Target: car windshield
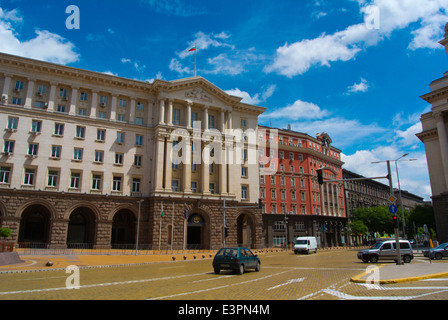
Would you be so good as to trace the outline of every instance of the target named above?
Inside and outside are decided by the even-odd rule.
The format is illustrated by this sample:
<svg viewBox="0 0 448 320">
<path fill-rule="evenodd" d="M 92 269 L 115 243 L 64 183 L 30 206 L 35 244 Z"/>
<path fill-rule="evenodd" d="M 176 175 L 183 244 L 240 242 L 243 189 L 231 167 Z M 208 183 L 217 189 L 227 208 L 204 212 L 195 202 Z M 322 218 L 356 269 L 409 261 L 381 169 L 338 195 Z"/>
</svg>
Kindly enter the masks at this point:
<svg viewBox="0 0 448 320">
<path fill-rule="evenodd" d="M 238 249 L 227 248 L 225 249 L 221 249 L 217 254 L 217 256 L 227 256 L 225 257 L 237 256 L 238 254 Z"/>
<path fill-rule="evenodd" d="M 435 249 L 441 249 L 446 248 L 444 247 L 448 245 L 448 242 L 444 243 L 443 243 L 436 247 Z"/>
<path fill-rule="evenodd" d="M 303 240 L 295 240 L 295 244 L 299 244 L 299 245 L 303 244 L 307 244 L 308 242 L 309 241 L 305 240 L 301 239 Z"/>
</svg>

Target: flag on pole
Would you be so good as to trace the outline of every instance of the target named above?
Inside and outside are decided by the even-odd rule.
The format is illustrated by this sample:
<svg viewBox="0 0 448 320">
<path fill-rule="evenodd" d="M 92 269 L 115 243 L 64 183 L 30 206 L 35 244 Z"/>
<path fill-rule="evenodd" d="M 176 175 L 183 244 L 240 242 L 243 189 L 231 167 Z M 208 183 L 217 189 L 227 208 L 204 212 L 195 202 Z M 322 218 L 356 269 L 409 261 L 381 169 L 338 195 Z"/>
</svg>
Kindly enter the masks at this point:
<svg viewBox="0 0 448 320">
<path fill-rule="evenodd" d="M 190 52 L 198 50 L 196 49 L 196 45 L 194 46 L 193 47 L 189 49 L 189 53 Z"/>
<path fill-rule="evenodd" d="M 163 203 L 162 201 L 161 210 L 161 218 L 165 217 L 164 216 L 163 207 Z"/>
</svg>

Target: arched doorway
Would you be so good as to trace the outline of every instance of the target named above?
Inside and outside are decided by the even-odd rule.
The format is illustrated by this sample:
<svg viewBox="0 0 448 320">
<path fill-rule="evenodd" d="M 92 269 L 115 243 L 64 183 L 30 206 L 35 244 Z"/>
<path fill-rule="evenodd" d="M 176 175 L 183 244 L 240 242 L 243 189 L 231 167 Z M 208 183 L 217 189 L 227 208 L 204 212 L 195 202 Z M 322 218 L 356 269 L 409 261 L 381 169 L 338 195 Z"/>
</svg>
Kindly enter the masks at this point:
<svg viewBox="0 0 448 320">
<path fill-rule="evenodd" d="M 136 242 L 136 221 L 135 214 L 129 210 L 124 209 L 119 211 L 114 215 L 112 227 L 112 233 L 111 242 L 112 248 L 121 248 L 125 245 L 134 245 Z"/>
<path fill-rule="evenodd" d="M 67 248 L 92 248 L 95 241 L 95 214 L 91 209 L 83 207 L 79 207 L 72 212 L 70 216 L 68 228 L 67 239 Z"/>
<path fill-rule="evenodd" d="M 205 221 L 202 215 L 196 213 L 191 215 L 188 219 L 187 228 L 187 249 L 208 249 L 210 244 L 209 245 L 209 240 L 207 236 L 208 232 L 207 231 L 207 226 Z"/>
<path fill-rule="evenodd" d="M 51 216 L 50 212 L 46 207 L 42 205 L 37 204 L 30 206 L 23 211 L 20 225 L 19 238 L 19 243 L 24 247 L 33 247 L 45 245 L 49 242 L 50 224 L 50 220 Z"/>
<path fill-rule="evenodd" d="M 237 241 L 239 246 L 241 246 L 250 248 L 254 248 L 255 244 L 255 229 L 253 221 L 251 217 L 247 214 L 242 214 L 238 217 L 237 222 Z"/>
</svg>

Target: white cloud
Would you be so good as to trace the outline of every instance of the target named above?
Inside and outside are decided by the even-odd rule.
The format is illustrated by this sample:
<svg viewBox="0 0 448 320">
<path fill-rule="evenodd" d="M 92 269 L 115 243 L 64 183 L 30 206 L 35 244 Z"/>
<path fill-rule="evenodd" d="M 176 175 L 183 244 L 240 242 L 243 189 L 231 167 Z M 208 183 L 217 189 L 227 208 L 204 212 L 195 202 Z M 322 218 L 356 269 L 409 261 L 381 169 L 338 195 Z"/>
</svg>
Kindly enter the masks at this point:
<svg viewBox="0 0 448 320">
<path fill-rule="evenodd" d="M 176 72 L 180 74 L 185 74 L 183 73 L 189 74 L 193 74 L 192 70 L 191 69 L 187 67 L 183 67 L 181 63 L 177 59 L 173 58 L 170 63 L 169 68 L 171 70 Z"/>
<path fill-rule="evenodd" d="M 413 29 L 411 32 L 414 37 L 408 48 L 415 50 L 419 48 L 442 48 L 436 42 L 443 34 L 443 26 L 448 20 L 448 15 L 446 11 L 448 7 L 448 0 L 431 0 L 425 1 L 423 6 L 421 0 L 358 0 L 360 7 L 360 14 L 365 15 L 368 7 L 375 6 L 380 14 L 379 29 L 371 29 L 365 22 L 349 26 L 345 30 L 330 34 L 323 34 L 313 39 L 303 39 L 291 44 L 287 44 L 277 49 L 273 62 L 264 69 L 268 73 L 273 72 L 290 77 L 305 73 L 313 66 L 330 66 L 330 63 L 338 61 L 348 61 L 354 59 L 359 52 L 371 46 L 377 45 L 380 41 L 396 30 L 404 29 L 412 24 Z"/>
<path fill-rule="evenodd" d="M 0 8 L 0 51 L 5 53 L 61 64 L 66 64 L 75 62 L 79 60 L 79 56 L 75 51 L 75 45 L 59 35 L 43 30 L 35 30 L 36 37 L 25 41 L 20 40 L 14 26 L 15 23 L 21 23 L 23 19 L 19 15 L 18 11 L 5 11 Z"/>
<path fill-rule="evenodd" d="M 210 33 L 212 34 L 206 34 L 200 31 L 195 34 L 195 40 L 188 42 L 187 46 L 184 50 L 177 54 L 179 58 L 183 59 L 194 54 L 195 53 L 188 50 L 195 46 L 196 46 L 197 50 L 206 50 L 210 48 L 223 47 L 228 47 L 232 49 L 234 48 L 234 46 L 223 41 L 223 40 L 227 40 L 231 36 L 226 33 L 222 32 L 218 34 Z"/>
<path fill-rule="evenodd" d="M 370 150 L 360 150 L 351 155 L 342 154 L 343 168 L 367 177 L 378 177 L 387 175 L 387 166 L 385 162 L 375 164 L 371 162 L 394 160 L 399 158 L 409 151 L 393 145 L 392 146 L 380 147 Z M 398 161 L 398 171 L 401 189 L 405 190 L 422 197 L 426 200 L 430 200 L 431 194 L 431 190 L 427 167 L 426 157 L 424 152 L 415 151 L 417 152 L 410 152 L 409 155 Z M 394 188 L 398 188 L 398 181 L 396 171 L 395 162 L 391 161 L 391 167 L 392 179 Z M 389 183 L 387 179 L 379 179 L 378 182 L 388 185 Z M 412 159 L 418 159 L 415 161 L 408 161 Z"/>
<path fill-rule="evenodd" d="M 270 85 L 269 87 L 264 90 L 261 94 L 257 93 L 252 97 L 248 92 L 242 91 L 238 88 L 224 91 L 230 95 L 232 95 L 243 98 L 242 102 L 255 105 L 265 101 L 272 96 L 276 89 L 276 85 Z"/>
<path fill-rule="evenodd" d="M 360 83 L 355 83 L 351 86 L 348 87 L 348 91 L 346 94 L 348 95 L 352 93 L 363 92 L 367 92 L 369 88 L 369 84 L 368 84 L 366 79 L 362 78 Z"/>
<path fill-rule="evenodd" d="M 284 118 L 295 121 L 299 120 L 310 119 L 321 119 L 329 114 L 326 110 L 322 110 L 320 107 L 315 104 L 299 100 L 296 100 L 293 104 L 261 115 L 259 119 L 279 119 Z"/>
</svg>

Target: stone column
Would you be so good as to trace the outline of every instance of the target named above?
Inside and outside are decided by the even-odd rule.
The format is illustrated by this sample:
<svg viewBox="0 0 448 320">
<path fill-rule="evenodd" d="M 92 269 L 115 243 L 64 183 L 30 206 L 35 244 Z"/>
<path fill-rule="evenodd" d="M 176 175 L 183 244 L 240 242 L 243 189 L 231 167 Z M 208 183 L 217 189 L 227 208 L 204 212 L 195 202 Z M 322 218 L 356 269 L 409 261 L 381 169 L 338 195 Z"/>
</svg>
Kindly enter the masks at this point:
<svg viewBox="0 0 448 320">
<path fill-rule="evenodd" d="M 438 111 L 435 115 L 437 126 L 441 155 L 443 167 L 445 180 L 445 189 L 448 190 L 448 137 L 445 123 L 443 113 Z"/>
<path fill-rule="evenodd" d="M 194 104 L 190 101 L 187 101 L 187 107 L 186 122 L 186 126 L 188 129 L 192 128 L 191 118 L 192 108 L 192 104 Z"/>
<path fill-rule="evenodd" d="M 133 98 L 131 98 L 130 110 L 129 123 L 135 123 L 136 107 L 136 100 Z"/>
<path fill-rule="evenodd" d="M 160 99 L 159 102 L 159 124 L 165 124 L 165 101 L 164 99 Z"/>
<path fill-rule="evenodd" d="M 28 79 L 28 83 L 26 96 L 25 105 L 23 105 L 27 108 L 31 108 L 32 106 L 32 101 L 34 94 L 34 89 L 35 83 L 34 79 Z"/>
<path fill-rule="evenodd" d="M 97 114 L 98 98 L 98 91 L 92 91 L 92 96 L 90 112 L 90 118 L 96 118 Z"/>
<path fill-rule="evenodd" d="M 164 164 L 164 152 L 165 138 L 162 136 L 157 136 L 156 139 L 156 145 L 155 152 L 156 150 L 156 155 L 154 163 L 155 171 L 154 180 L 155 178 L 155 192 L 159 192 L 163 191 L 163 182 L 164 174 L 163 170 Z"/>
<path fill-rule="evenodd" d="M 2 94 L 2 99 L 5 98 L 5 102 L 11 102 L 7 100 L 9 100 L 9 92 L 11 84 L 12 78 L 12 76 L 8 75 L 6 75 L 4 81 L 3 89 Z"/>
<path fill-rule="evenodd" d="M 115 94 L 112 95 L 111 109 L 110 116 L 110 120 L 114 121 L 118 119 L 116 118 L 117 104 L 117 95 Z"/>
<path fill-rule="evenodd" d="M 185 148 L 183 151 L 184 155 L 183 156 L 183 184 L 184 182 L 183 189 L 184 193 L 191 193 L 191 165 L 190 161 L 186 160 L 191 158 L 191 146 L 190 142 L 189 142 L 185 144 Z"/>
<path fill-rule="evenodd" d="M 232 113 L 233 112 L 229 111 L 227 113 L 227 123 L 228 129 L 233 129 L 232 117 Z"/>
<path fill-rule="evenodd" d="M 208 111 L 209 107 L 205 105 L 203 115 L 204 115 L 203 124 L 203 130 L 207 130 L 209 127 L 208 118 L 208 114 L 209 116 Z"/>
<path fill-rule="evenodd" d="M 79 88 L 75 87 L 72 88 L 71 99 L 69 109 L 69 113 L 70 115 L 74 115 L 76 112 L 76 107 L 78 91 Z"/>
<path fill-rule="evenodd" d="M 172 125 L 173 123 L 173 99 L 169 99 L 168 102 L 168 107 L 167 118 L 168 116 L 167 123 L 168 125 Z"/>
<path fill-rule="evenodd" d="M 164 171 L 165 177 L 165 191 L 167 192 L 171 192 L 172 169 L 172 146 L 173 142 L 171 141 L 169 137 L 166 140 L 165 161 L 165 173 Z"/>
<path fill-rule="evenodd" d="M 202 156 L 201 169 L 201 190 L 203 194 L 209 194 L 210 192 L 209 187 L 210 179 L 209 174 L 210 176 L 209 169 L 209 165 L 210 159 L 209 161 L 210 155 L 210 150 L 203 143 L 202 153 L 201 151 Z M 205 162 L 204 160 L 205 157 Z"/>
<path fill-rule="evenodd" d="M 56 83 L 50 83 L 50 92 L 48 106 L 47 112 L 54 112 L 55 108 L 55 100 L 57 85 Z"/>
</svg>

